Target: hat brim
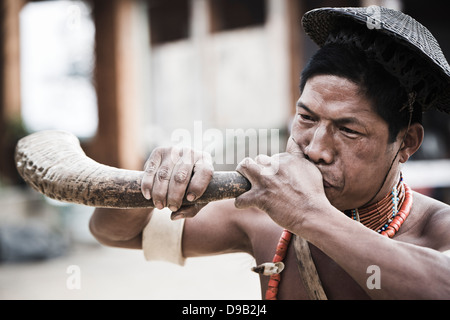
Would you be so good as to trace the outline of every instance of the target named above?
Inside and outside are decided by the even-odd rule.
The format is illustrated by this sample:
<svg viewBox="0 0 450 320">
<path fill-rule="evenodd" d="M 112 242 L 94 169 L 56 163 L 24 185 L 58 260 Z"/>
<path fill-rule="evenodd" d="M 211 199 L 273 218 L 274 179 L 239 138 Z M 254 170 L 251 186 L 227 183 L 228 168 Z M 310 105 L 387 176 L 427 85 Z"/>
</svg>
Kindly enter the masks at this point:
<svg viewBox="0 0 450 320">
<path fill-rule="evenodd" d="M 320 47 L 324 45 L 330 33 L 339 28 L 339 24 L 344 20 L 349 23 L 354 23 L 360 25 L 366 25 L 368 30 L 375 30 L 388 36 L 393 39 L 399 44 L 407 48 L 424 63 L 428 64 L 430 68 L 441 75 L 444 83 L 444 89 L 441 93 L 439 99 L 434 102 L 433 107 L 445 112 L 450 113 L 450 67 L 435 38 L 424 26 L 409 16 L 398 11 L 381 7 L 370 6 L 372 7 L 319 8 L 309 11 L 302 17 L 302 24 L 306 34 Z"/>
</svg>

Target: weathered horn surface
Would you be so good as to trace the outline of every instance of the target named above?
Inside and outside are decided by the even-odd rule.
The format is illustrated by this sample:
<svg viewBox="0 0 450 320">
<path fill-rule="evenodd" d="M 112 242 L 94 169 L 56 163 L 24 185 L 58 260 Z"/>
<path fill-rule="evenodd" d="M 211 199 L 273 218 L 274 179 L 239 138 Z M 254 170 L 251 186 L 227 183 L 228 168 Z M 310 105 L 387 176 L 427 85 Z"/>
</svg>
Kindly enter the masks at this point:
<svg viewBox="0 0 450 320">
<path fill-rule="evenodd" d="M 101 164 L 86 156 L 77 137 L 70 133 L 62 131 L 41 131 L 29 135 L 21 139 L 16 146 L 15 158 L 17 170 L 26 183 L 41 193 L 53 199 L 65 202 L 81 204 L 96 207 L 121 208 L 154 208 L 153 202 L 144 198 L 141 192 L 141 180 L 144 172 L 117 168 Z M 250 184 L 248 180 L 238 173 L 234 172 L 215 172 L 211 181 L 203 196 L 195 201 L 195 203 L 206 203 L 223 199 L 235 198 L 250 189 Z M 193 204 L 184 199 L 183 204 Z"/>
</svg>

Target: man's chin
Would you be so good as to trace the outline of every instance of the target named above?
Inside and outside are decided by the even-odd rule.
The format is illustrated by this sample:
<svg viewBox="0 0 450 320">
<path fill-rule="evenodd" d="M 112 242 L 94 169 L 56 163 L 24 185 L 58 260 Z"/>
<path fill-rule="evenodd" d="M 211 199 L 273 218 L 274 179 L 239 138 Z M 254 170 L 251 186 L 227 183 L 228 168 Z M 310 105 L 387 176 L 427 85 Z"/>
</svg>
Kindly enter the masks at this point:
<svg viewBox="0 0 450 320">
<path fill-rule="evenodd" d="M 349 204 L 345 202 L 341 201 L 346 198 L 339 192 L 335 189 L 333 188 L 325 188 L 325 194 L 330 203 L 336 208 L 341 211 L 345 211 L 345 210 L 349 209 Z"/>
</svg>

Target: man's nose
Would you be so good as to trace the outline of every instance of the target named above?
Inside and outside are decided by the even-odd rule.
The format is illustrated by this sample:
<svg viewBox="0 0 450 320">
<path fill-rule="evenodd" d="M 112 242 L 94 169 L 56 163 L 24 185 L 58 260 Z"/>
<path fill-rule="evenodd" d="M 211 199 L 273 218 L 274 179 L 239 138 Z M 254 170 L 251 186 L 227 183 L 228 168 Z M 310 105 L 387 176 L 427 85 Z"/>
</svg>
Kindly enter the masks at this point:
<svg viewBox="0 0 450 320">
<path fill-rule="evenodd" d="M 331 164 L 334 160 L 334 149 L 335 149 L 332 132 L 329 132 L 329 129 L 325 126 L 319 126 L 315 128 L 312 138 L 304 150 L 305 156 L 313 162 L 318 163 Z"/>
</svg>

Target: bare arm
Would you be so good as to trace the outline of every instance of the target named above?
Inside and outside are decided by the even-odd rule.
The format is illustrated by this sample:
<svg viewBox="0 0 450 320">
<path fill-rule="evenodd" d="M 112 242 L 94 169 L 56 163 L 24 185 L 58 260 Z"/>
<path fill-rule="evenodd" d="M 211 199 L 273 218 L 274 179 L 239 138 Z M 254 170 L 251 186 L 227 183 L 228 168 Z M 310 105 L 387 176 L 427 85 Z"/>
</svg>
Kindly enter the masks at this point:
<svg viewBox="0 0 450 320">
<path fill-rule="evenodd" d="M 91 232 L 100 243 L 110 246 L 135 249 L 142 249 L 142 231 L 146 224 L 148 223 L 152 209 L 117 209 L 97 208 L 94 212 L 90 220 L 89 227 Z"/>
<path fill-rule="evenodd" d="M 256 214 L 256 210 L 240 210 L 235 208 L 233 199 L 211 203 L 205 207 L 193 219 L 186 219 L 183 235 L 183 257 L 192 257 L 234 252 L 244 252 L 251 253 L 252 249 L 247 235 L 242 224 Z M 142 230 L 148 222 L 151 210 L 147 209 L 96 209 L 90 220 L 90 229 L 92 233 L 100 243 L 109 246 L 136 249 L 142 249 Z"/>
<path fill-rule="evenodd" d="M 249 209 L 241 210 L 234 207 L 234 200 L 225 200 L 209 204 L 198 213 L 194 218 L 186 219 L 185 224 L 185 229 L 183 235 L 183 252 L 185 257 L 191 257 L 216 254 L 238 252 L 244 252 L 252 254 L 252 249 L 251 242 L 248 236 L 246 224 L 257 221 L 256 215 L 261 214 L 261 212 L 254 209 Z"/>
<path fill-rule="evenodd" d="M 336 262 L 359 283 L 369 296 L 376 299 L 450 299 L 450 257 L 437 250 L 432 249 L 384 237 L 348 218 L 332 207 L 324 208 L 312 215 L 300 225 L 298 225 L 295 232 L 301 234 Z M 380 271 L 380 289 L 369 288 L 367 282 L 370 275 L 367 270 L 369 266 L 377 266 Z"/>
</svg>

